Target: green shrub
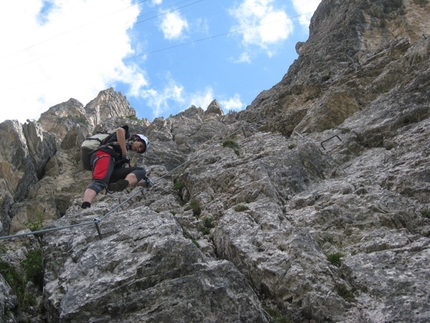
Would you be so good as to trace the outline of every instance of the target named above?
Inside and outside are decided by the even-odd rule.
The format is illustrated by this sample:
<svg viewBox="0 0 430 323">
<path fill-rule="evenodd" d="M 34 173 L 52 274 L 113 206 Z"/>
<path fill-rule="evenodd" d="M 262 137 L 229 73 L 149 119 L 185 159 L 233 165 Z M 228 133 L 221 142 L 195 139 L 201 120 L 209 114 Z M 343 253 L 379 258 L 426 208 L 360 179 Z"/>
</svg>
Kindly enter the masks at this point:
<svg viewBox="0 0 430 323">
<path fill-rule="evenodd" d="M 352 291 L 348 289 L 343 285 L 337 285 L 336 284 L 335 289 L 338 295 L 345 299 L 346 301 L 350 301 L 354 300 L 354 295 Z"/>
<path fill-rule="evenodd" d="M 177 192 L 177 195 L 180 199 L 180 203 L 181 205 L 185 205 L 187 201 L 186 200 L 183 195 L 182 191 L 185 186 L 184 182 L 179 178 L 178 178 L 174 180 L 174 188 Z"/>
<path fill-rule="evenodd" d="M 22 300 L 26 291 L 26 285 L 24 277 L 10 264 L 8 262 L 0 261 L 0 272 L 12 289 L 13 289 L 19 300 Z"/>
<path fill-rule="evenodd" d="M 26 258 L 22 262 L 23 267 L 24 265 L 25 275 L 27 281 L 31 281 L 42 290 L 43 286 L 43 263 L 41 250 L 34 250 L 27 253 Z"/>
<path fill-rule="evenodd" d="M 420 212 L 422 215 L 423 216 L 427 218 L 430 218 L 430 210 L 428 209 L 422 209 Z"/>
<path fill-rule="evenodd" d="M 31 230 L 32 232 L 41 230 L 43 227 L 43 212 L 40 212 L 37 217 L 37 220 L 36 220 L 32 222 L 25 222 L 24 224 L 27 228 Z"/>
<path fill-rule="evenodd" d="M 327 72 L 329 73 L 324 74 L 321 78 L 323 82 L 324 82 L 328 81 L 331 77 L 331 72 Z"/>
<path fill-rule="evenodd" d="M 213 228 L 213 223 L 214 219 L 212 218 L 206 218 L 202 221 L 204 222 L 204 226 L 208 228 Z"/>
<path fill-rule="evenodd" d="M 194 239 L 191 239 L 192 243 L 195 245 L 196 245 L 197 248 L 200 248 L 200 246 L 198 242 Z"/>
<path fill-rule="evenodd" d="M 336 253 L 327 255 L 328 260 L 331 264 L 339 267 L 341 264 L 341 258 L 345 256 L 341 253 Z"/>
<path fill-rule="evenodd" d="M 22 271 L 8 262 L 0 261 L 0 273 L 8 283 L 13 290 L 18 299 L 20 307 L 24 308 L 35 304 L 35 298 L 27 290 L 27 283 L 31 281 L 42 291 L 43 289 L 43 266 L 42 253 L 41 249 L 37 249 L 28 252 L 25 259 L 21 261 Z"/>
<path fill-rule="evenodd" d="M 234 208 L 234 209 L 236 212 L 240 212 L 245 211 L 250 209 L 245 205 L 239 204 L 238 206 L 237 204 Z"/>
<path fill-rule="evenodd" d="M 185 209 L 187 210 L 191 210 L 193 211 L 193 215 L 197 217 L 201 214 L 201 208 L 199 202 L 197 200 L 193 200 L 189 203 L 191 204 Z"/>
<path fill-rule="evenodd" d="M 86 117 L 83 115 L 77 115 L 76 118 L 78 121 L 79 122 L 86 126 L 88 125 L 88 121 Z"/>
<path fill-rule="evenodd" d="M 137 121 L 139 120 L 136 115 L 130 115 L 125 118 L 127 118 L 132 120 Z"/>
<path fill-rule="evenodd" d="M 342 134 L 345 134 L 350 132 L 352 130 L 348 128 L 336 128 L 336 129 L 340 130 Z"/>
<path fill-rule="evenodd" d="M 35 297 L 28 292 L 26 287 L 28 282 L 31 281 L 42 290 L 43 286 L 43 268 L 41 250 L 35 250 L 35 251 L 31 251 L 27 254 L 25 259 L 21 263 L 24 270 L 24 274 L 20 273 L 17 269 L 8 262 L 0 261 L 0 272 L 13 290 L 17 297 L 21 308 L 24 308 L 35 305 Z"/>
<path fill-rule="evenodd" d="M 386 144 L 385 145 L 385 149 L 387 150 L 391 150 L 395 147 L 394 143 L 390 142 Z"/>
<path fill-rule="evenodd" d="M 292 321 L 290 320 L 277 310 L 264 306 L 264 309 L 271 317 L 272 318 L 271 323 L 289 323 Z"/>
<path fill-rule="evenodd" d="M 228 138 L 226 138 L 223 142 L 223 147 L 231 148 L 236 154 L 237 155 L 239 156 L 240 154 L 239 150 L 239 146 L 237 142 L 236 138 L 232 137 Z"/>
<path fill-rule="evenodd" d="M 184 182 L 180 179 L 176 179 L 174 182 L 174 189 L 178 191 L 179 193 L 185 186 Z"/>
<path fill-rule="evenodd" d="M 214 219 L 212 218 L 206 218 L 203 220 L 204 228 L 202 231 L 204 235 L 208 235 L 210 232 L 210 230 L 214 227 L 214 223 L 213 225 Z"/>
</svg>

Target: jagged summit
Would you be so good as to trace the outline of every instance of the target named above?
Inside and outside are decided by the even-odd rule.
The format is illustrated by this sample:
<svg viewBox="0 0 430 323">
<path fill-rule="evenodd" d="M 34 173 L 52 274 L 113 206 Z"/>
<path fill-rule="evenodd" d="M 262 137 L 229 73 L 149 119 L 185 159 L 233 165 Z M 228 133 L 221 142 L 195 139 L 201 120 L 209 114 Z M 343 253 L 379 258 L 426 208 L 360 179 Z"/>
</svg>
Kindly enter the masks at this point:
<svg viewBox="0 0 430 323">
<path fill-rule="evenodd" d="M 430 172 L 428 162 L 430 154 L 430 64 L 429 1 L 345 1 L 323 0 L 312 19 L 309 41 L 296 45 L 299 56 L 282 80 L 269 90 L 263 91 L 244 112 L 224 114 L 216 99 L 205 110 L 194 106 L 167 119 L 139 120 L 123 95 L 111 89 L 105 90 L 86 106 L 73 99 L 52 107 L 37 121 L 0 123 L 0 178 L 1 232 L 3 236 L 43 228 L 74 227 L 63 230 L 2 241 L 0 257 L 0 313 L 6 322 L 301 322 L 336 322 L 353 323 L 386 322 L 427 322 L 429 317 L 430 241 Z M 79 166 L 79 144 L 88 134 L 101 128 L 110 128 L 127 123 L 133 132 L 144 133 L 152 143 L 144 158 L 133 156 L 133 163 L 144 166 L 156 185 L 151 189 L 138 189 L 98 196 L 90 209 L 80 210 L 82 192 L 92 176 Z M 94 224 L 94 219 L 100 219 L 101 240 Z"/>
<path fill-rule="evenodd" d="M 218 100 L 213 100 L 207 108 L 205 113 L 208 114 L 222 115 L 224 114 L 222 110 L 217 101 Z"/>
<path fill-rule="evenodd" d="M 378 100 L 397 101 L 399 96 L 408 98 L 408 107 L 416 105 L 418 110 L 429 99 L 428 94 L 420 88 L 428 86 L 428 79 L 422 73 L 428 69 L 430 26 L 427 22 L 430 18 L 429 4 L 425 1 L 353 1 L 332 1 L 321 1 L 321 3 L 311 20 L 309 41 L 298 44 L 299 56 L 282 80 L 269 90 L 262 92 L 246 110 L 243 117 L 270 131 L 277 131 L 289 136 L 296 130 L 303 132 L 315 132 L 339 126 L 346 119 L 356 113 L 372 114 L 374 110 L 379 110 Z M 421 95 L 412 97 L 408 94 L 415 92 Z M 391 110 L 399 109 L 398 104 L 390 107 Z"/>
</svg>

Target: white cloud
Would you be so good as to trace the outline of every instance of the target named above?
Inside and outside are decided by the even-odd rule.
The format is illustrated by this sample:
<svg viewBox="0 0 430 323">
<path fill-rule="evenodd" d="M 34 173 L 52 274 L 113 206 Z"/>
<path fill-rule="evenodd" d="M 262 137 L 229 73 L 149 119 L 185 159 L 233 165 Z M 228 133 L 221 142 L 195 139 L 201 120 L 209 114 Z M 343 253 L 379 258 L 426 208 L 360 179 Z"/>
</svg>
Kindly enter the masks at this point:
<svg viewBox="0 0 430 323">
<path fill-rule="evenodd" d="M 258 29 L 261 39 L 264 43 L 268 44 L 275 43 L 279 41 L 287 39 L 288 35 L 292 30 L 292 25 L 288 27 L 287 21 L 289 21 L 286 13 L 281 11 L 275 12 L 268 12 L 261 20 L 261 25 Z M 282 22 L 282 28 L 275 28 L 270 25 L 274 22 Z M 276 26 L 279 26 L 279 23 L 275 23 Z"/>
<path fill-rule="evenodd" d="M 173 109 L 169 108 L 169 103 L 172 102 L 176 105 L 178 104 L 182 104 L 185 102 L 184 95 L 184 88 L 171 79 L 170 79 L 164 89 L 160 92 L 156 90 L 152 89 L 147 89 L 142 91 L 140 95 L 142 98 L 146 100 L 146 104 L 151 108 L 154 116 L 158 116 Z"/>
<path fill-rule="evenodd" d="M 257 46 L 266 49 L 270 45 L 276 44 L 286 40 L 293 30 L 293 24 L 291 20 L 288 16 L 285 11 L 275 8 L 272 4 L 274 0 L 245 0 L 237 7 L 230 10 L 230 14 L 237 20 L 238 24 L 231 29 L 238 32 L 242 35 L 242 43 L 246 46 Z"/>
<path fill-rule="evenodd" d="M 189 100 L 190 104 L 189 106 L 193 105 L 197 107 L 202 107 L 200 108 L 206 109 L 210 104 L 216 97 L 212 88 L 208 87 L 202 92 L 191 94 Z M 226 100 L 218 100 L 222 108 L 229 111 L 232 110 L 238 111 L 244 109 L 244 104 L 241 102 L 240 95 L 236 93 L 233 97 Z"/>
<path fill-rule="evenodd" d="M 243 52 L 239 57 L 237 60 L 234 61 L 237 63 L 251 63 L 251 58 L 249 53 L 247 52 Z"/>
<path fill-rule="evenodd" d="M 187 20 L 182 18 L 180 14 L 177 12 L 168 12 L 163 18 L 160 28 L 161 28 L 165 38 L 168 39 L 173 39 L 180 38 L 182 35 L 184 31 L 188 29 L 188 24 Z"/>
<path fill-rule="evenodd" d="M 100 90 L 107 88 L 113 80 L 121 80 L 132 79 L 136 86 L 147 84 L 144 75 L 137 69 L 123 64 L 122 59 L 133 52 L 127 32 L 133 25 L 139 13 L 138 6 L 132 6 L 131 0 L 76 0 L 72 1 L 62 0 L 53 0 L 51 8 L 43 6 L 46 1 L 38 0 L 28 0 L 24 5 L 18 1 L 5 2 L 0 13 L 0 39 L 2 39 L 2 50 L 0 54 L 0 93 L 3 105 L 0 115 L 0 122 L 6 119 L 17 119 L 22 122 L 27 118 L 36 119 L 51 106 L 66 101 L 72 97 L 86 104 L 96 96 Z"/>
<path fill-rule="evenodd" d="M 118 74 L 117 81 L 123 82 L 130 85 L 130 89 L 127 94 L 131 96 L 139 96 L 140 89 L 148 85 L 148 82 L 144 75 L 146 73 L 143 71 L 141 71 L 139 67 L 135 65 L 129 66 L 123 68 Z M 132 82 L 129 81 L 132 80 Z"/>
<path fill-rule="evenodd" d="M 190 99 L 189 100 L 190 104 L 189 106 L 193 105 L 197 107 L 202 107 L 200 108 L 206 109 L 209 105 L 215 98 L 214 97 L 214 93 L 212 88 L 208 87 L 202 92 L 198 92 L 190 95 Z"/>
<path fill-rule="evenodd" d="M 300 14 L 299 23 L 307 27 L 308 25 L 309 27 L 310 20 L 314 12 L 317 8 L 321 0 L 292 0 L 293 5 L 298 14 Z"/>
<path fill-rule="evenodd" d="M 233 97 L 227 100 L 222 100 L 220 101 L 220 105 L 225 109 L 229 111 L 232 110 L 239 111 L 243 109 L 244 108 L 244 104 L 241 102 L 240 95 L 236 93 Z"/>
<path fill-rule="evenodd" d="M 153 89 L 147 89 L 141 92 L 140 96 L 145 100 L 145 102 L 152 111 L 153 116 L 167 115 L 167 113 L 175 111 L 175 114 L 185 110 L 192 106 L 199 107 L 205 110 L 216 97 L 215 97 L 213 88 L 209 87 L 205 88 L 204 90 L 193 93 L 187 93 L 183 86 L 174 81 L 169 75 L 168 85 L 160 92 Z M 240 96 L 236 93 L 234 97 L 227 100 L 219 101 L 222 107 L 228 110 L 241 110 L 244 105 L 240 100 Z M 182 107 L 178 112 L 178 106 Z"/>
<path fill-rule="evenodd" d="M 148 89 L 142 92 L 141 93 L 141 97 L 145 99 L 146 103 L 152 110 L 153 115 L 157 116 L 168 113 L 170 111 L 177 110 L 178 105 L 182 107 L 182 111 L 192 106 L 200 107 L 205 110 L 216 97 L 213 88 L 207 86 L 204 90 L 193 93 L 187 93 L 182 85 L 180 85 L 169 77 L 169 85 L 165 87 L 163 91 L 159 92 L 153 89 Z M 241 101 L 239 94 L 235 94 L 233 97 L 226 100 L 219 100 L 221 107 L 227 110 L 233 110 L 238 111 L 243 109 L 244 105 Z M 181 111 L 177 111 L 174 113 L 178 113 Z"/>
<path fill-rule="evenodd" d="M 169 74 L 169 85 L 167 86 L 160 92 L 153 89 L 147 89 L 141 92 L 140 96 L 144 99 L 149 108 L 151 108 L 153 116 L 157 116 L 162 115 L 174 110 L 177 110 L 178 106 L 182 107 L 181 111 L 182 111 L 192 106 L 199 107 L 205 110 L 216 97 L 213 88 L 207 86 L 204 90 L 193 93 L 187 93 L 182 85 L 180 85 L 172 79 Z M 238 111 L 243 109 L 244 105 L 241 101 L 239 94 L 235 94 L 233 97 L 226 100 L 219 100 L 221 107 L 227 110 L 233 110 Z M 176 111 L 175 113 L 179 113 L 180 111 Z"/>
</svg>

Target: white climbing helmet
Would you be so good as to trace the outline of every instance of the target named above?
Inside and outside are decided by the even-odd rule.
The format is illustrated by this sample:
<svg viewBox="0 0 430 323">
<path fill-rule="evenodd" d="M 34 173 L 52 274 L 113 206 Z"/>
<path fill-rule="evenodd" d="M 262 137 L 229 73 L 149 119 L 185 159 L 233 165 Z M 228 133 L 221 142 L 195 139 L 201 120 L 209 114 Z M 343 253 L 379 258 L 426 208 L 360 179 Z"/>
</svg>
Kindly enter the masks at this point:
<svg viewBox="0 0 430 323">
<path fill-rule="evenodd" d="M 141 134 L 136 134 L 133 139 L 134 140 L 139 140 L 145 143 L 145 151 L 143 153 L 147 151 L 149 149 L 150 145 L 149 141 L 147 137 Z"/>
</svg>

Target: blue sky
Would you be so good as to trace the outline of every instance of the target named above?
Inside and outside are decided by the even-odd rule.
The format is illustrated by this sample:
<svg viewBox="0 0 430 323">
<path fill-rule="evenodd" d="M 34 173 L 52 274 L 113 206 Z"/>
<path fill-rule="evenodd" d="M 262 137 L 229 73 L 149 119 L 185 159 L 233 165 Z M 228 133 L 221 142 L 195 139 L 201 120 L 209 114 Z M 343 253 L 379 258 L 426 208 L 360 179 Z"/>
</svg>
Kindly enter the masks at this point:
<svg viewBox="0 0 430 323">
<path fill-rule="evenodd" d="M 85 105 L 97 96 L 100 91 L 110 87 L 122 92 L 136 111 L 139 118 L 167 117 L 178 113 L 193 105 L 204 109 L 216 98 L 225 112 L 243 110 L 262 91 L 270 88 L 279 82 L 297 56 L 295 43 L 307 40 L 309 20 L 321 0 L 147 0 L 142 1 L 120 0 L 48 0 L 7 1 L 0 13 L 0 37 L 3 45 L 0 54 L 0 90 L 3 106 L 0 113 L 0 122 L 9 119 L 16 119 L 23 123 L 27 119 L 38 119 L 40 114 L 56 104 L 75 98 Z"/>
</svg>

